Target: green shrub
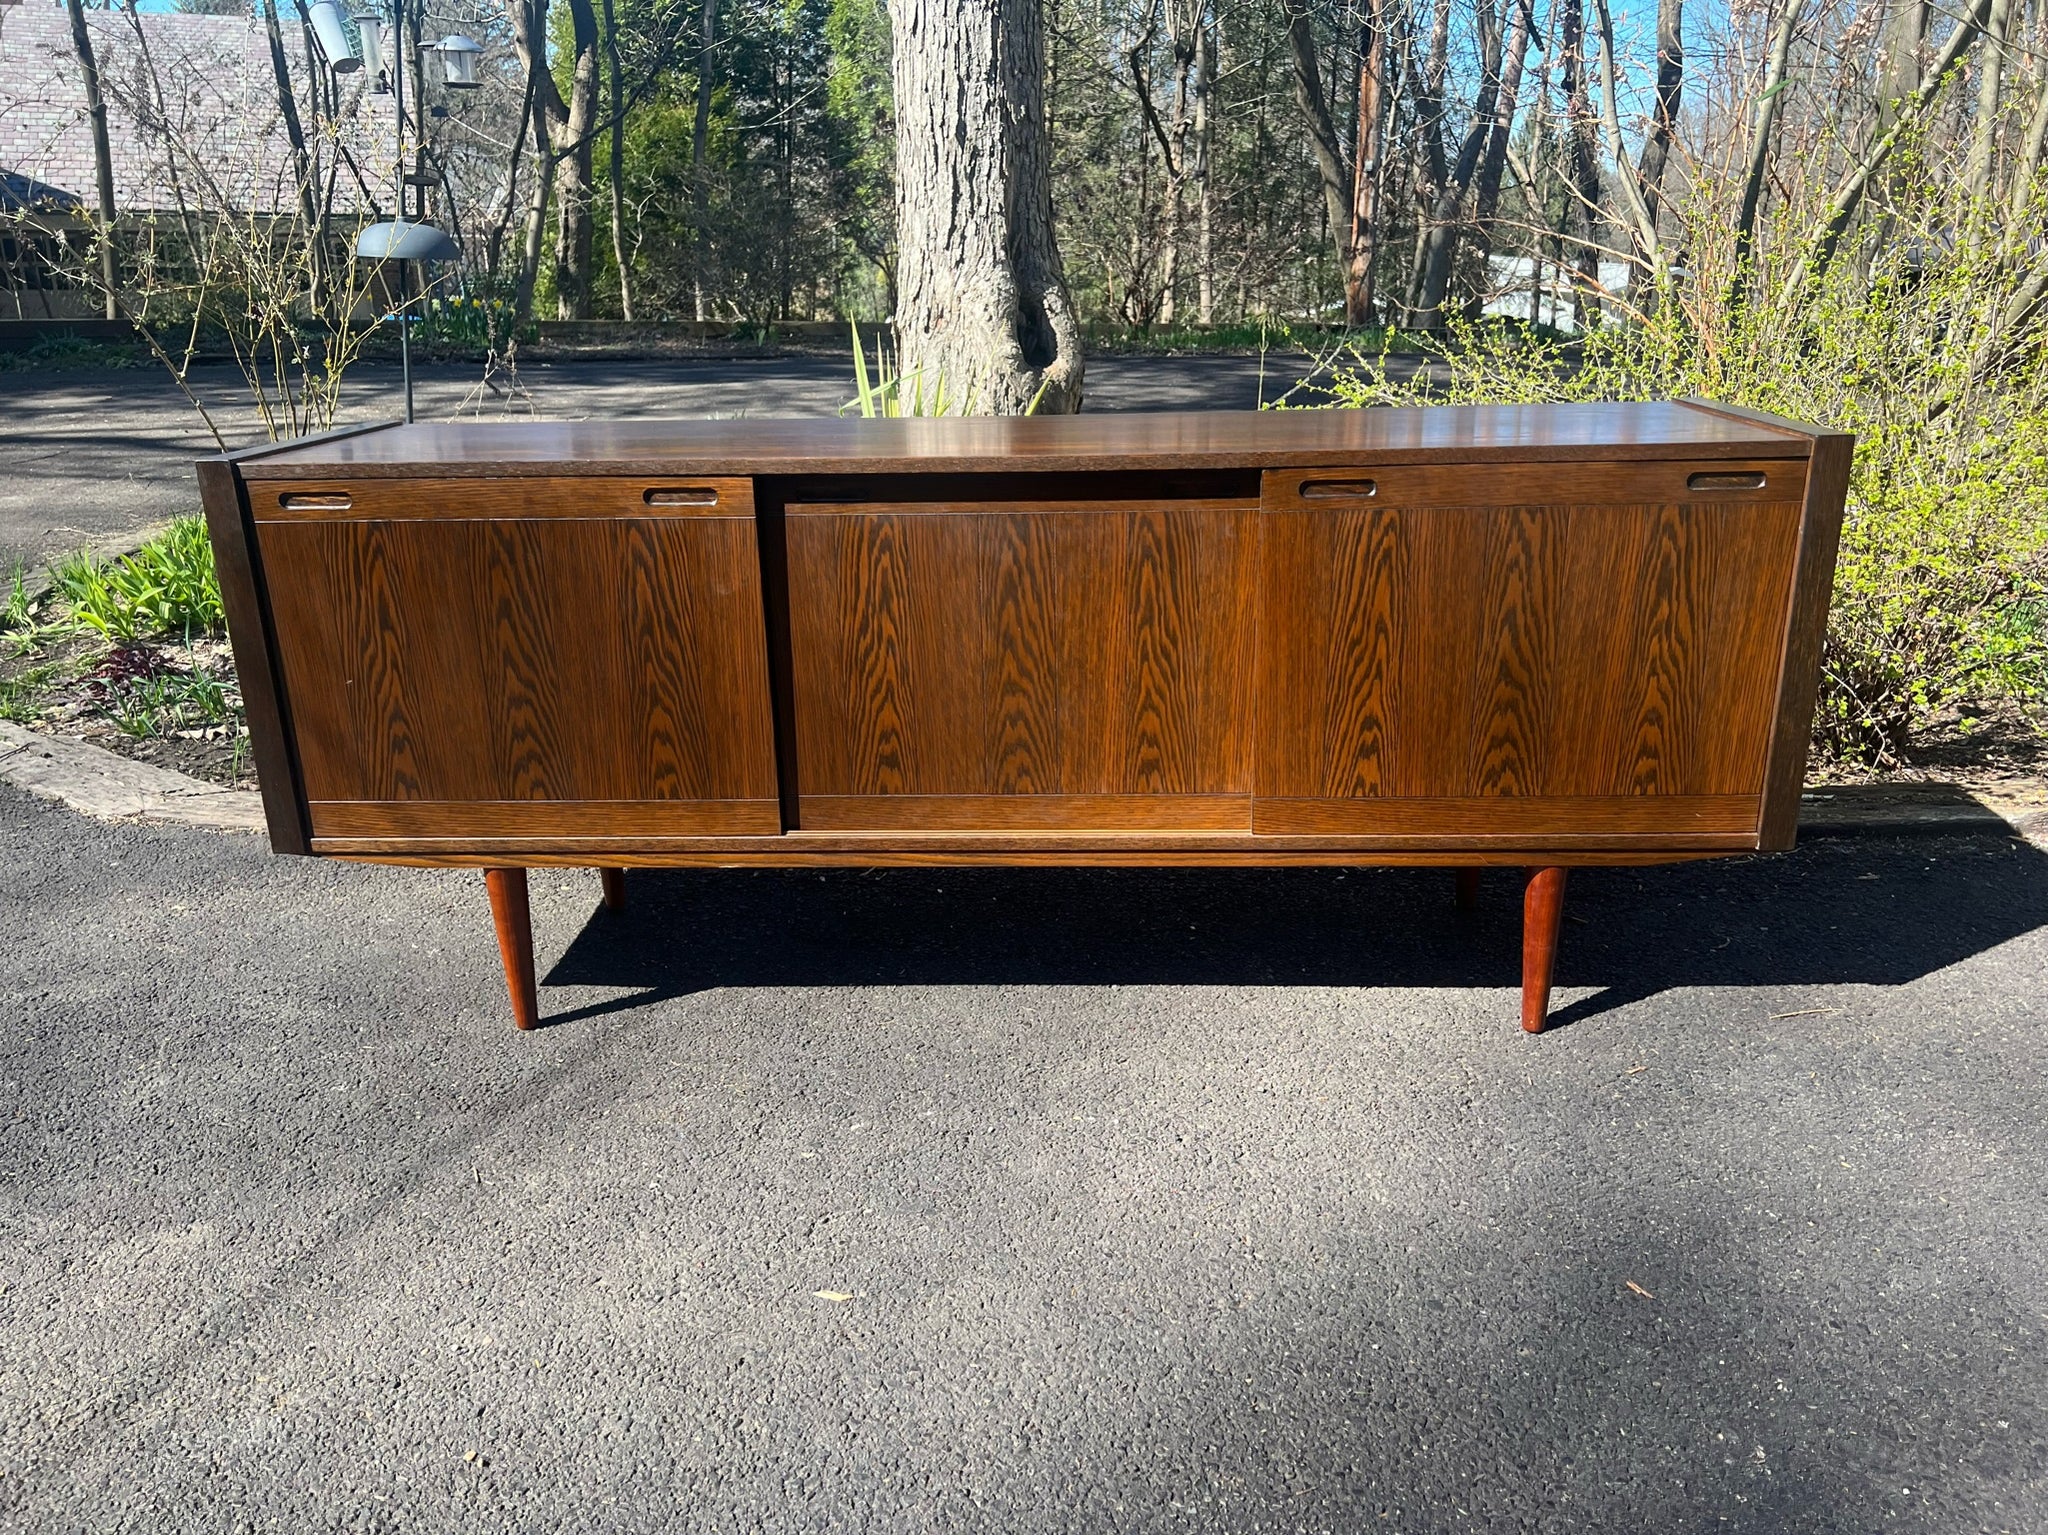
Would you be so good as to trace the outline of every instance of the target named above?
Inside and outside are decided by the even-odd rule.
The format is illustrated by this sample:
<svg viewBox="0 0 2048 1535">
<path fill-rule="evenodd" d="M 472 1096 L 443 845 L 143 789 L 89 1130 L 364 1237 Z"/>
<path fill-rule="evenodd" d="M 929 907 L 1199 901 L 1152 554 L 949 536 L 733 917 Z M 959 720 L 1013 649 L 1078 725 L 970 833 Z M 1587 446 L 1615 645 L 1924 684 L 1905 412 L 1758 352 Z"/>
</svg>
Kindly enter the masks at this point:
<svg viewBox="0 0 2048 1535">
<path fill-rule="evenodd" d="M 224 624 L 222 601 L 211 548 L 202 518 L 183 517 L 132 554 L 108 563 L 83 550 L 60 563 L 52 571 L 52 587 L 67 606 L 73 621 L 94 630 L 112 642 L 126 642 L 163 634 L 193 635 L 220 629 Z"/>
<path fill-rule="evenodd" d="M 1491 324 L 1455 326 L 1427 374 L 1397 380 L 1383 358 L 1355 356 L 1330 391 L 1341 405 L 1674 399 L 1690 395 L 1853 431 L 1858 437 L 1825 650 L 1814 743 L 1820 759 L 1885 766 L 1948 711 L 1991 696 L 2041 699 L 2048 686 L 2048 361 L 2029 284 L 2037 265 L 2027 249 L 2048 197 L 2012 216 L 2003 207 L 1977 206 L 1929 181 L 1894 207 L 1884 233 L 1813 281 L 1798 270 L 1799 241 L 1780 239 L 1781 257 L 1758 265 L 1747 303 L 1738 303 L 1710 245 L 1695 249 L 1695 271 L 1621 322 L 1600 324 L 1574 345 Z"/>
</svg>

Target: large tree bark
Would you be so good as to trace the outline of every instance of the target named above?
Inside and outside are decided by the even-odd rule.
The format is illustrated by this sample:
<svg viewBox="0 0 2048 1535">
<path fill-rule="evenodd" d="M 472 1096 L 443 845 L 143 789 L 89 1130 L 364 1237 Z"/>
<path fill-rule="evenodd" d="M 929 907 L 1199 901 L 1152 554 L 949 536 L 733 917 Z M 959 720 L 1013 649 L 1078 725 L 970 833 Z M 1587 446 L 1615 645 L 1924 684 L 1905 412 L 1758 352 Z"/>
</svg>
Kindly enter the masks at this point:
<svg viewBox="0 0 2048 1535">
<path fill-rule="evenodd" d="M 1039 0 L 891 0 L 900 254 L 896 324 L 901 370 L 930 393 L 942 379 L 949 397 L 986 414 L 1021 414 L 1036 400 L 1041 411 L 1074 412 L 1081 404 L 1083 367 L 1080 327 L 1068 293 L 1052 224 L 1050 157 L 1043 102 L 1044 38 Z"/>
<path fill-rule="evenodd" d="M 1971 151 L 1965 174 L 1965 187 L 1972 199 L 1981 199 L 1991 190 L 1997 129 L 2001 106 L 2006 39 L 2011 11 L 2010 0 L 1992 0 L 1985 22 L 1983 39 L 1979 51 L 1979 85 Z"/>
<path fill-rule="evenodd" d="M 1405 323 L 1416 325 L 1422 304 L 1433 231 L 1433 216 L 1451 174 L 1444 138 L 1445 99 L 1449 72 L 1451 0 L 1436 0 L 1428 53 L 1419 69 L 1412 51 L 1409 56 L 1410 82 L 1415 101 L 1415 135 L 1419 145 L 1416 161 L 1414 192 L 1417 211 L 1415 246 L 1405 294 Z"/>
<path fill-rule="evenodd" d="M 1661 212 L 1663 180 L 1681 101 L 1684 73 L 1682 30 L 1683 0 L 1659 0 L 1657 16 L 1655 102 L 1650 132 L 1644 140 L 1637 168 L 1637 180 L 1650 223 L 1655 229 Z"/>
<path fill-rule="evenodd" d="M 569 321 L 590 318 L 592 285 L 592 236 L 591 201 L 594 178 L 594 144 L 598 97 L 598 26 L 591 0 L 568 0 L 572 21 L 573 53 L 570 95 L 565 114 L 553 125 L 557 147 L 556 176 L 557 234 L 554 269 L 558 317 Z"/>
<path fill-rule="evenodd" d="M 1351 181 L 1339 136 L 1325 95 L 1310 14 L 1291 0 L 1287 12 L 1289 48 L 1293 70 L 1296 101 L 1309 135 L 1319 174 L 1329 231 L 1334 245 L 1339 271 L 1348 274 L 1351 266 Z"/>
<path fill-rule="evenodd" d="M 1481 81 L 1471 123 L 1462 142 L 1456 162 L 1438 192 L 1425 235 L 1420 304 L 1409 322 L 1418 329 L 1440 328 L 1459 238 L 1464 231 L 1463 204 L 1503 113 L 1511 123 L 1522 63 L 1529 42 L 1529 10 L 1516 4 L 1505 56 L 1512 60 L 1513 84 L 1502 79 L 1503 41 L 1491 0 L 1478 0 L 1477 19 L 1481 42 Z"/>
<path fill-rule="evenodd" d="M 1563 58 L 1562 86 L 1566 97 L 1567 184 L 1573 202 L 1567 209 L 1566 234 L 1574 223 L 1580 229 L 1573 258 L 1575 320 L 1583 329 L 1599 310 L 1598 242 L 1602 218 L 1599 173 L 1595 152 L 1595 125 L 1587 78 L 1584 39 L 1583 0 L 1562 0 L 1560 48 Z"/>
<path fill-rule="evenodd" d="M 1361 40 L 1357 130 L 1354 144 L 1353 189 L 1345 300 L 1346 324 L 1361 327 L 1371 323 L 1374 297 L 1374 270 L 1378 248 L 1381 169 L 1380 153 L 1386 79 L 1386 18 L 1384 0 L 1368 0 Z"/>
<path fill-rule="evenodd" d="M 1533 0 L 1511 0 L 1517 9 L 1498 97 L 1477 174 L 1469 239 L 1480 268 L 1487 278 L 1486 287 L 1492 286 L 1487 266 L 1493 245 L 1500 197 L 1520 95 L 1527 54 L 1534 41 Z M 1473 295 L 1467 313 L 1476 320 L 1491 295 L 1483 290 Z"/>
<path fill-rule="evenodd" d="M 1729 307 L 1731 311 L 1740 307 L 1750 285 L 1754 236 L 1778 117 L 1787 81 L 1787 72 L 1794 35 L 1806 0 L 1786 0 L 1775 31 L 1763 90 L 1758 100 L 1743 194 L 1735 232 L 1733 284 Z"/>
<path fill-rule="evenodd" d="M 117 319 L 117 274 L 114 232 L 116 210 L 106 106 L 102 92 L 96 57 L 81 0 L 67 0 L 71 33 L 81 70 L 93 145 L 99 227 L 97 235 L 105 318 Z"/>
</svg>

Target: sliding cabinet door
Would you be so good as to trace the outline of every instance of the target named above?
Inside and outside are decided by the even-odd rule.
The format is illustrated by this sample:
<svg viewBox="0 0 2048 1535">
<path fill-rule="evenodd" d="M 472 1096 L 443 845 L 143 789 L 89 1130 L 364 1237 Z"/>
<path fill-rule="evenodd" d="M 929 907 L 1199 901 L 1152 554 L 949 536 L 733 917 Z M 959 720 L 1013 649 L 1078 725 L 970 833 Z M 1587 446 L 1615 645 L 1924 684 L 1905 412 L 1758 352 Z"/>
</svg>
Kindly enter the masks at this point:
<svg viewBox="0 0 2048 1535">
<path fill-rule="evenodd" d="M 749 481 L 661 484 L 605 478 L 487 481 L 361 481 L 323 485 L 252 483 L 251 509 L 314 844 L 421 843 L 483 851 L 780 831 L 759 560 Z"/>
<path fill-rule="evenodd" d="M 1427 466 L 1266 474 L 1263 491 L 1256 830 L 1265 833 L 1524 846 L 1735 846 L 1755 838 L 1806 480 L 1803 460 Z"/>
<path fill-rule="evenodd" d="M 804 830 L 1104 830 L 1248 829 L 1251 781 L 1249 749 L 1257 510 L 1256 477 L 1151 475 L 928 477 L 791 484 L 782 515 L 788 562 L 796 815 Z"/>
</svg>

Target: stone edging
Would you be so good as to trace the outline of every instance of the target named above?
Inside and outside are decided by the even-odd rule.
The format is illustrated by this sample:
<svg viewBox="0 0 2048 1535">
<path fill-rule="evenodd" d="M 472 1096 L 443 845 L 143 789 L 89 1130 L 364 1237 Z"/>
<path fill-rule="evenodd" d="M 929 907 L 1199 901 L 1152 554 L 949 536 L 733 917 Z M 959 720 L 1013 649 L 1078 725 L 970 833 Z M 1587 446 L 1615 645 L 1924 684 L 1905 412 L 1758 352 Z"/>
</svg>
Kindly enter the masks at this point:
<svg viewBox="0 0 2048 1535">
<path fill-rule="evenodd" d="M 134 760 L 75 739 L 41 734 L 0 720 L 0 781 L 60 802 L 74 810 L 101 820 L 138 820 L 230 831 L 262 832 L 266 825 L 259 796 L 251 791 L 221 788 L 178 772 Z"/>
</svg>

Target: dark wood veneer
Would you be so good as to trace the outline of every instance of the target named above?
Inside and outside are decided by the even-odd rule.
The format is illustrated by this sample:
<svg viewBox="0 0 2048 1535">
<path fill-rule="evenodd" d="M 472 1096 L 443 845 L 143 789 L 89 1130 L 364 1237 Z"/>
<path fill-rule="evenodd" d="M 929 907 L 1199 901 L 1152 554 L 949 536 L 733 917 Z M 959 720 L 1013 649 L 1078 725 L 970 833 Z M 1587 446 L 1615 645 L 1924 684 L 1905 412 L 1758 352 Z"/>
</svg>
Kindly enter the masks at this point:
<svg viewBox="0 0 2048 1535">
<path fill-rule="evenodd" d="M 1652 404 L 967 420 L 536 423 L 362 428 L 203 462 L 200 473 L 275 848 L 319 855 L 485 868 L 519 1023 L 536 1021 L 524 868 L 579 863 L 604 869 L 606 906 L 619 904 L 626 866 L 1445 864 L 1468 905 L 1481 867 L 1527 867 L 1524 1023 L 1541 1025 L 1567 866 L 1668 861 L 1791 845 L 1852 440 L 1704 401 Z"/>
</svg>

